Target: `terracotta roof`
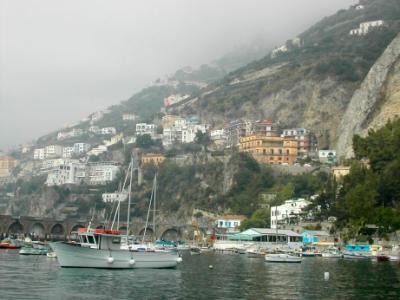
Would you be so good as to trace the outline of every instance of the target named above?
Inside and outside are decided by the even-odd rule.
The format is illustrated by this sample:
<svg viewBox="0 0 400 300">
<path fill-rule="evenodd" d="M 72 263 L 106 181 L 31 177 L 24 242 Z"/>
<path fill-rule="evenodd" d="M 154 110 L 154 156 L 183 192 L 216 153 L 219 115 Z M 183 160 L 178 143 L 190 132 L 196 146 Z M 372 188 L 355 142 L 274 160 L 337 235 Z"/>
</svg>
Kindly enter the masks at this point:
<svg viewBox="0 0 400 300">
<path fill-rule="evenodd" d="M 246 219 L 246 216 L 242 215 L 226 215 L 221 218 L 219 219 L 228 220 L 238 220 L 242 221 L 242 220 Z"/>
</svg>

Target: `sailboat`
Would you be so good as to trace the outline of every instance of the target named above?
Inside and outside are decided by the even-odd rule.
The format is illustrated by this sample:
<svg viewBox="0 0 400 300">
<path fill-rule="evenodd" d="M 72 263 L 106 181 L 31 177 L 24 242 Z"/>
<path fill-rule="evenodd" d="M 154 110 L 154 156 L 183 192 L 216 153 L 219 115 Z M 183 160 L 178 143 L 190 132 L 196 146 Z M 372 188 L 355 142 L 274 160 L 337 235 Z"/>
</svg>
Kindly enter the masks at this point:
<svg viewBox="0 0 400 300">
<path fill-rule="evenodd" d="M 130 239 L 129 234 L 131 195 L 133 164 L 133 159 L 132 159 L 125 178 L 124 187 L 130 172 L 130 180 L 128 196 L 127 230 L 124 236 L 118 229 L 121 203 L 118 201 L 113 220 L 109 229 L 93 229 L 90 222 L 88 227 L 79 229 L 78 233 L 79 243 L 63 242 L 59 242 L 49 243 L 56 255 L 61 267 L 90 268 L 123 269 L 148 268 L 174 268 L 182 259 L 177 253 L 172 251 L 148 249 L 137 249 L 129 244 Z M 116 229 L 113 228 L 116 224 Z"/>
</svg>

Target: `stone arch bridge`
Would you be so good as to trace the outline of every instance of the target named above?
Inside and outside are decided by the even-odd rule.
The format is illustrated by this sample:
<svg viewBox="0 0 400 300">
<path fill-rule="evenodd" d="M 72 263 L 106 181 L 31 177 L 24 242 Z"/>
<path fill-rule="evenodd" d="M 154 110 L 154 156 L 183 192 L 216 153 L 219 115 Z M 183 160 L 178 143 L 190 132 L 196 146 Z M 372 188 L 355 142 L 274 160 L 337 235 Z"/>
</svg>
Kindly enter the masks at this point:
<svg viewBox="0 0 400 300">
<path fill-rule="evenodd" d="M 63 240 L 71 238 L 73 232 L 75 232 L 80 228 L 87 227 L 89 221 L 86 219 L 70 218 L 64 219 L 48 218 L 44 218 L 25 216 L 0 215 L 0 232 L 3 236 L 14 235 L 31 235 L 39 239 L 58 240 Z M 145 221 L 136 218 L 131 222 L 130 229 L 130 233 L 147 241 L 154 239 L 154 236 L 159 239 L 170 240 L 189 240 L 193 235 L 193 228 L 191 224 L 182 224 L 175 222 L 164 222 L 156 225 L 156 235 L 154 232 L 152 224 L 150 224 L 146 227 Z M 103 222 L 94 220 L 92 223 L 92 228 L 104 228 Z M 123 222 L 118 225 L 122 233 L 126 233 L 126 222 Z"/>
</svg>

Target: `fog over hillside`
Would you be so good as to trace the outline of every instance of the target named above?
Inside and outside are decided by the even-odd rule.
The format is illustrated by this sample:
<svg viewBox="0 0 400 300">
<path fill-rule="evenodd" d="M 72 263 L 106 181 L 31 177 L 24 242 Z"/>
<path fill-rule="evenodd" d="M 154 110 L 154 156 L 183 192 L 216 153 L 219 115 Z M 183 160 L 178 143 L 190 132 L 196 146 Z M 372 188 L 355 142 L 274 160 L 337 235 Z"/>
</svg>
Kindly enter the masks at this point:
<svg viewBox="0 0 400 300">
<path fill-rule="evenodd" d="M 320 19 L 352 4 L 355 0 L 303 0 L 299 1 L 285 0 L 241 0 L 196 0 L 108 1 L 104 0 L 72 1 L 56 1 L 52 0 L 26 1 L 0 0 L 0 148 L 6 149 L 15 144 L 26 142 L 86 116 L 90 113 L 126 99 L 156 79 L 187 65 L 195 66 L 212 61 L 235 49 L 254 45 L 265 49 L 275 46 L 300 33 Z"/>
</svg>

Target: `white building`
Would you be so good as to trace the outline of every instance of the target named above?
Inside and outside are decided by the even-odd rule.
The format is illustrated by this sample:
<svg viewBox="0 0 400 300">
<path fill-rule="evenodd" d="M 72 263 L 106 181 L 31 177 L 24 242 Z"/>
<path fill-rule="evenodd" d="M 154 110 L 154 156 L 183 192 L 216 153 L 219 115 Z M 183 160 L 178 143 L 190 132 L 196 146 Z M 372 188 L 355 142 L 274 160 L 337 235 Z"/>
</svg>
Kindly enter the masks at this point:
<svg viewBox="0 0 400 300">
<path fill-rule="evenodd" d="M 224 229 L 226 229 L 226 233 L 231 233 L 238 232 L 240 226 L 242 222 L 242 221 L 246 219 L 246 217 L 242 215 L 225 215 L 225 216 L 218 218 L 216 222 L 217 228 Z"/>
<path fill-rule="evenodd" d="M 74 151 L 74 153 L 79 154 L 85 153 L 90 150 L 91 146 L 90 144 L 84 143 L 75 143 L 73 147 Z"/>
<path fill-rule="evenodd" d="M 95 134 L 99 134 L 101 133 L 101 129 L 97 126 L 90 126 L 88 130 L 90 132 Z"/>
<path fill-rule="evenodd" d="M 65 158 L 71 158 L 73 156 L 74 152 L 74 147 L 65 147 L 64 146 L 63 151 L 62 157 Z"/>
<path fill-rule="evenodd" d="M 131 113 L 125 113 L 122 115 L 122 119 L 125 121 L 135 121 L 136 119 L 136 115 Z"/>
<path fill-rule="evenodd" d="M 113 136 L 109 141 L 107 140 L 104 141 L 105 146 L 107 146 L 108 147 L 118 143 L 123 140 L 123 133 L 120 133 L 120 134 Z"/>
<path fill-rule="evenodd" d="M 277 229 L 277 224 L 290 224 L 292 220 L 299 218 L 303 212 L 304 208 L 312 203 L 304 199 L 300 198 L 300 199 L 287 200 L 283 205 L 277 206 L 271 206 L 271 228 Z"/>
<path fill-rule="evenodd" d="M 194 142 L 197 132 L 199 131 L 203 133 L 207 133 L 208 125 L 204 124 L 188 124 L 184 118 L 180 118 L 175 121 L 173 126 L 169 127 L 163 129 L 163 133 L 162 140 L 164 146 L 169 146 L 175 143 L 189 143 Z"/>
<path fill-rule="evenodd" d="M 45 147 L 45 154 L 46 158 L 50 158 L 61 157 L 63 153 L 63 147 L 59 145 L 50 145 Z"/>
<path fill-rule="evenodd" d="M 69 184 L 79 184 L 80 182 L 85 180 L 86 174 L 86 169 L 85 164 L 73 161 L 65 160 L 64 163 L 57 165 L 51 169 L 48 173 L 47 179 L 45 184 L 49 186 Z"/>
<path fill-rule="evenodd" d="M 136 135 L 142 135 L 147 134 L 151 136 L 152 137 L 155 135 L 156 131 L 156 126 L 155 124 L 139 123 L 137 124 L 136 125 Z"/>
<path fill-rule="evenodd" d="M 122 192 L 120 193 L 103 193 L 102 196 L 103 202 L 110 203 L 108 202 L 122 201 L 126 200 L 128 196 L 128 193 L 126 192 Z"/>
<path fill-rule="evenodd" d="M 91 123 L 101 120 L 103 118 L 104 114 L 102 111 L 96 111 L 98 112 L 94 112 L 90 117 L 91 119 Z"/>
<path fill-rule="evenodd" d="M 87 152 L 88 156 L 93 155 L 98 156 L 98 155 L 103 153 L 107 151 L 107 146 L 105 145 L 100 145 L 96 147 Z"/>
<path fill-rule="evenodd" d="M 360 36 L 365 35 L 371 31 L 372 29 L 381 27 L 385 25 L 384 21 L 382 20 L 375 20 L 377 21 L 364 22 L 359 25 L 359 28 L 354 29 L 350 30 L 349 34 L 352 35 L 356 35 Z"/>
<path fill-rule="evenodd" d="M 278 54 L 287 52 L 288 50 L 287 46 L 285 45 L 281 45 L 283 46 L 278 47 L 273 50 L 272 49 L 271 56 L 272 58 L 276 57 Z"/>
<path fill-rule="evenodd" d="M 84 134 L 85 133 L 84 130 L 77 128 L 75 128 L 68 132 L 59 132 L 56 139 L 61 140 L 74 137 L 80 136 Z"/>
<path fill-rule="evenodd" d="M 357 10 L 362 10 L 366 7 L 363 5 L 358 5 L 354 8 Z"/>
<path fill-rule="evenodd" d="M 116 133 L 116 129 L 113 127 L 104 127 L 106 128 L 102 128 L 100 132 L 103 135 L 115 135 Z"/>
<path fill-rule="evenodd" d="M 96 163 L 89 163 L 88 166 L 88 179 L 90 184 L 104 184 L 111 181 L 115 179 L 117 174 L 119 173 L 120 168 L 118 164 L 114 162 L 98 162 Z"/>
<path fill-rule="evenodd" d="M 45 148 L 37 148 L 39 149 L 34 149 L 34 157 L 33 155 L 34 160 L 41 160 L 45 159 L 46 155 Z"/>
</svg>

